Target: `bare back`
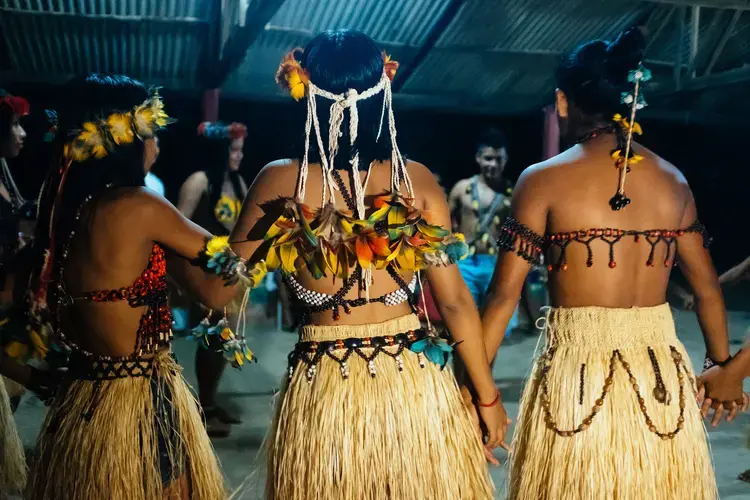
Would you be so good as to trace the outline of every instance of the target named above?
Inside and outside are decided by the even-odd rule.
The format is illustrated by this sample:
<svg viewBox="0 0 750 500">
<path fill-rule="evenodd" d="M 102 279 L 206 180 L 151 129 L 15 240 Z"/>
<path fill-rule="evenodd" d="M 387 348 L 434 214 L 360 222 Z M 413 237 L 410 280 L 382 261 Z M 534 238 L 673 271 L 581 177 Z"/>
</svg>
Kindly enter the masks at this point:
<svg viewBox="0 0 750 500">
<path fill-rule="evenodd" d="M 185 218 L 165 199 L 143 188 L 121 188 L 108 193 L 94 206 L 86 207 L 81 214 L 64 268 L 63 281 L 68 296 L 78 297 L 90 292 L 122 289 L 133 285 L 146 269 L 156 243 L 169 254 L 169 259 L 192 260 L 198 256 L 209 234 Z M 97 355 L 116 356 L 128 356 L 135 352 L 139 326 L 146 307 L 132 307 L 126 299 L 110 302 L 97 302 L 77 298 L 61 310 L 61 326 L 66 336 L 81 347 Z M 190 286 L 181 275 L 177 280 L 186 286 Z"/>
<path fill-rule="evenodd" d="M 548 207 L 546 233 L 551 234 L 597 228 L 614 228 L 622 230 L 681 230 L 692 223 L 695 215 L 686 213 L 692 204 L 692 197 L 683 175 L 673 166 L 642 146 L 634 146 L 645 159 L 634 166 L 627 177 L 626 192 L 632 203 L 623 210 L 613 211 L 608 204 L 617 186 L 617 173 L 607 152 L 613 148 L 610 136 L 595 143 L 577 146 L 539 167 Z M 653 255 L 650 243 L 644 238 L 626 237 L 612 245 L 613 261 L 609 255 L 610 245 L 600 239 L 591 242 L 593 266 L 587 267 L 588 251 L 584 244 L 573 242 L 567 248 L 567 270 L 550 274 L 550 288 L 552 303 L 559 306 L 597 305 L 611 307 L 649 306 L 663 303 L 674 257 L 674 248 L 663 242 L 655 245 Z M 548 257 L 552 265 L 561 252 L 553 250 Z M 654 265 L 647 265 L 651 257 Z"/>
</svg>

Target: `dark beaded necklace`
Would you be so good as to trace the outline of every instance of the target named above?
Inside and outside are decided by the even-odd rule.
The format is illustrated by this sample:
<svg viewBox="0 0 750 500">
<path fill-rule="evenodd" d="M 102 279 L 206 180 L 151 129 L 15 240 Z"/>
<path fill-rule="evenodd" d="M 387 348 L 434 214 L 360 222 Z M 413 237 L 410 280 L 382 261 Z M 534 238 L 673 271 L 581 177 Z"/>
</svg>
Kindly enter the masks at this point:
<svg viewBox="0 0 750 500">
<path fill-rule="evenodd" d="M 578 137 L 575 141 L 576 144 L 584 143 L 599 136 L 607 134 L 615 134 L 617 130 L 616 126 L 612 124 L 609 125 L 601 126 L 589 131 Z"/>
</svg>

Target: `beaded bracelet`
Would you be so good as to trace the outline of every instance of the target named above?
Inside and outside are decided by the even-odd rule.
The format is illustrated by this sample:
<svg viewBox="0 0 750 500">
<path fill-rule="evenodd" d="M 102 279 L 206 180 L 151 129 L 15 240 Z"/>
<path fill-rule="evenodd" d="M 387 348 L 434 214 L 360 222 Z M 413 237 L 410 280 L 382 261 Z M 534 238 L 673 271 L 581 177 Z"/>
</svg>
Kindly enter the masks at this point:
<svg viewBox="0 0 750 500">
<path fill-rule="evenodd" d="M 478 406 L 485 408 L 493 407 L 494 406 L 498 404 L 500 400 L 500 395 L 499 391 L 497 391 L 495 399 L 490 403 L 488 404 L 484 404 L 479 401 L 477 401 Z"/>
<path fill-rule="evenodd" d="M 247 261 L 238 255 L 231 249 L 227 236 L 215 237 L 207 241 L 205 248 L 201 254 L 201 262 L 206 271 L 222 277 L 228 287 L 241 281 L 250 288 L 254 288 L 260 285 L 267 272 L 266 262 L 262 260 L 249 267 Z"/>
</svg>

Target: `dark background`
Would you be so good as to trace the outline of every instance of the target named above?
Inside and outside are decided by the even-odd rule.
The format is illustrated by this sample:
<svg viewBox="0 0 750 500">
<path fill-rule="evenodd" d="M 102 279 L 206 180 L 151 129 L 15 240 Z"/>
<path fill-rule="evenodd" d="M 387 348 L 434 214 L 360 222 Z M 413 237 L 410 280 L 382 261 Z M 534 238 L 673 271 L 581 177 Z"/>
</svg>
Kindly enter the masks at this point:
<svg viewBox="0 0 750 500">
<path fill-rule="evenodd" d="M 680 168 L 688 179 L 696 199 L 700 216 L 714 238 L 712 253 L 717 269 L 722 272 L 749 255 L 746 233 L 749 226 L 744 216 L 750 197 L 750 173 L 747 168 L 748 141 L 745 137 L 745 130 L 736 126 L 703 126 L 696 124 L 685 125 L 666 121 L 641 120 L 644 131 L 643 143 Z M 406 110 L 399 112 L 397 107 L 396 117 L 400 147 L 409 157 L 427 165 L 440 176 L 442 184 L 448 189 L 458 180 L 476 173 L 474 158 L 477 136 L 488 126 L 500 127 L 508 137 L 510 161 L 506 171 L 507 178 L 515 179 L 525 167 L 541 160 L 542 148 L 543 115 L 541 110 L 518 116 L 487 116 Z M 249 182 L 268 161 L 291 156 L 292 146 L 302 133 L 302 105 L 292 102 L 261 102 L 221 99 L 219 115 L 222 122 L 238 121 L 247 124 L 249 134 L 246 143 L 242 171 Z M 200 97 L 163 91 L 167 112 L 179 120 L 161 135 L 161 155 L 153 171 L 165 184 L 167 197 L 175 203 L 180 184 L 190 173 L 203 168 L 207 160 L 197 138 L 196 129 L 201 119 Z M 59 88 L 44 86 L 7 89 L 12 93 L 28 97 L 32 107 L 32 114 L 25 123 L 29 136 L 22 155 L 11 163 L 22 191 L 29 197 L 34 196 L 48 167 L 49 156 L 40 140 L 44 107 L 59 108 L 66 98 Z M 743 303 L 733 299 L 729 296 L 729 306 L 743 308 Z"/>
</svg>

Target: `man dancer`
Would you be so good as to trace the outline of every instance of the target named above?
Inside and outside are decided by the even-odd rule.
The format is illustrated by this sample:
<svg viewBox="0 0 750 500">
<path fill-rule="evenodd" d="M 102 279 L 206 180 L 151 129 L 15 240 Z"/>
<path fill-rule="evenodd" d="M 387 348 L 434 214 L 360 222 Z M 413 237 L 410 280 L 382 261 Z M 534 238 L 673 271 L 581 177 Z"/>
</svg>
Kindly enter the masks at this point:
<svg viewBox="0 0 750 500">
<path fill-rule="evenodd" d="M 507 144 L 503 133 L 496 129 L 489 129 L 482 134 L 478 142 L 475 157 L 479 173 L 469 178 L 459 181 L 453 188 L 449 196 L 449 201 L 455 230 L 464 234 L 470 249 L 470 255 L 458 263 L 461 273 L 471 292 L 478 306 L 482 306 L 494 270 L 497 254 L 496 242 L 499 235 L 498 230 L 505 218 L 509 213 L 512 190 L 511 184 L 502 176 L 508 160 Z M 517 323 L 515 315 L 510 325 Z"/>
</svg>

